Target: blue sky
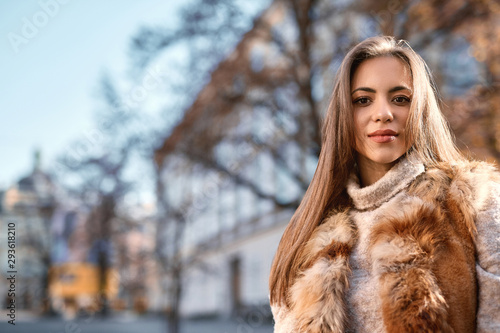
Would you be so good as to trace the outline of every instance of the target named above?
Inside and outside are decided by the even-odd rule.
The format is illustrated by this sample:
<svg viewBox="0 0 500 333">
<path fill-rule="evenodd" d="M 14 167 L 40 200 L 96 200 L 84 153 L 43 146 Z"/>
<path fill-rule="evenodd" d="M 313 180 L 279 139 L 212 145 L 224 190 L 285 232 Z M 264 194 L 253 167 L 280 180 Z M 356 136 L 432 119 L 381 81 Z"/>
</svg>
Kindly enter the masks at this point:
<svg viewBox="0 0 500 333">
<path fill-rule="evenodd" d="M 21 1 L 0 0 L 0 188 L 5 188 L 30 171 L 33 164 L 33 151 L 37 148 L 42 149 L 42 167 L 50 167 L 56 157 L 62 154 L 71 142 L 92 129 L 93 114 L 98 106 L 95 95 L 99 79 L 105 71 L 117 77 L 123 77 L 130 67 L 127 53 L 130 37 L 143 25 L 156 25 L 175 26 L 177 7 L 182 1 L 134 0 L 108 0 L 104 1 L 90 0 L 25 0 Z M 30 23 L 39 31 L 29 30 Z M 22 38 L 25 43 L 14 43 Z"/>
</svg>

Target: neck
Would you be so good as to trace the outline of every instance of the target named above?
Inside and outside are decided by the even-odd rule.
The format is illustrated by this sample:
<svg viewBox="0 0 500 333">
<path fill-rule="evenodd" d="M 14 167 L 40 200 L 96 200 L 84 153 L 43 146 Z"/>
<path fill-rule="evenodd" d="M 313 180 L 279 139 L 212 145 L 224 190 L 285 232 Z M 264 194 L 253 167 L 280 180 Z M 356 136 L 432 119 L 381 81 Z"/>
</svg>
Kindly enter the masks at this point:
<svg viewBox="0 0 500 333">
<path fill-rule="evenodd" d="M 369 186 L 376 182 L 384 176 L 397 162 L 397 160 L 387 164 L 383 163 L 378 163 L 371 160 L 363 156 L 358 155 L 357 162 L 359 173 L 360 186 L 363 187 Z"/>
</svg>

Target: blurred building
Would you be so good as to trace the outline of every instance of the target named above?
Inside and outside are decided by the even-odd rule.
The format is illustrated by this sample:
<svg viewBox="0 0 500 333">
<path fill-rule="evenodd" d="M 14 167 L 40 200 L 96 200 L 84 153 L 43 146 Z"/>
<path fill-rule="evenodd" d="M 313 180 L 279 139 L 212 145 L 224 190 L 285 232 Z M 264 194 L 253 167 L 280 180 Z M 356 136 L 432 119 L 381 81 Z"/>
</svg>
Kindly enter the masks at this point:
<svg viewBox="0 0 500 333">
<path fill-rule="evenodd" d="M 289 33 L 294 33 L 289 20 L 290 10 L 284 2 L 276 1 L 256 22 L 254 28 L 246 34 L 231 55 L 214 70 L 210 81 L 202 90 L 183 118 L 156 152 L 164 210 L 160 212 L 159 223 L 164 225 L 158 236 L 166 243 L 161 250 L 172 258 L 183 257 L 181 315 L 194 317 L 219 316 L 240 316 L 253 311 L 258 311 L 257 315 L 266 316 L 270 314 L 268 303 L 268 278 L 272 260 L 283 232 L 293 213 L 314 170 L 317 158 L 306 146 L 311 147 L 306 133 L 311 120 L 301 115 L 295 102 L 304 103 L 301 97 L 287 105 L 272 105 L 277 99 L 286 104 L 289 96 L 296 95 L 298 86 L 290 82 L 291 64 L 276 46 L 270 43 L 274 28 Z M 305 133 L 302 137 L 296 124 L 300 118 Z M 167 265 L 165 276 L 176 275 Z M 172 291 L 167 277 L 165 295 Z M 171 248 L 182 237 L 180 249 Z M 181 237 L 175 233 L 186 224 Z"/>
<path fill-rule="evenodd" d="M 15 258 L 16 284 L 15 301 L 17 309 L 40 310 L 47 305 L 46 291 L 48 284 L 48 273 L 51 262 L 51 217 L 57 206 L 55 195 L 55 186 L 49 175 L 41 170 L 40 163 L 40 152 L 35 153 L 33 171 L 11 186 L 0 195 L 0 213 L 1 239 L 0 243 L 7 245 L 7 231 L 8 225 L 15 225 Z M 11 271 L 13 267 L 7 267 L 8 263 L 6 259 L 1 262 L 1 277 L 4 282 L 6 272 Z M 0 292 L 2 296 L 2 304 L 6 305 L 7 283 L 0 283 Z M 0 251 L 0 257 L 7 258 L 8 246 L 1 246 Z"/>
<path fill-rule="evenodd" d="M 92 239 L 87 220 L 92 216 L 82 207 L 67 205 L 60 205 L 53 215 L 51 227 L 52 241 L 51 255 L 52 261 L 49 273 L 50 281 L 48 291 L 53 309 L 67 318 L 73 318 L 80 313 L 92 314 L 101 309 L 100 286 L 101 278 L 96 258 L 93 254 Z M 112 301 L 116 297 L 119 286 L 119 276 L 116 270 L 110 266 L 106 273 L 104 290 L 108 299 Z"/>
<path fill-rule="evenodd" d="M 79 314 L 92 314 L 103 308 L 101 293 L 103 287 L 107 300 L 107 304 L 113 311 L 134 310 L 139 313 L 154 310 L 159 296 L 154 265 L 151 255 L 151 249 L 154 245 L 154 229 L 144 214 L 136 215 L 143 210 L 139 207 L 129 208 L 134 214 L 130 213 L 106 222 L 113 226 L 110 239 L 104 240 L 95 232 L 96 222 L 99 218 L 99 208 L 86 213 L 80 208 L 69 209 L 61 207 L 54 215 L 52 225 L 54 244 L 52 251 L 53 264 L 50 271 L 51 282 L 49 291 L 52 303 L 55 309 L 70 319 Z M 100 260 L 106 260 L 105 274 L 101 277 L 102 268 Z"/>
<path fill-rule="evenodd" d="M 136 215 L 144 210 L 137 207 L 133 211 L 135 215 L 135 227 L 119 220 L 110 242 L 105 244 L 92 238 L 89 220 L 94 216 L 88 210 L 76 201 L 63 194 L 50 175 L 42 170 L 40 152 L 35 152 L 33 170 L 7 189 L 0 192 L 0 257 L 6 259 L 1 262 L 0 278 L 5 281 L 7 271 L 16 270 L 15 293 L 15 303 L 17 309 L 29 310 L 39 314 L 50 309 L 68 318 L 72 318 L 80 312 L 93 313 L 100 310 L 98 257 L 97 253 L 100 246 L 106 247 L 109 256 L 110 266 L 105 277 L 106 285 L 105 289 L 111 308 L 117 310 L 134 309 L 139 312 L 158 309 L 161 295 L 158 291 L 157 276 L 151 255 L 154 244 L 154 223 L 147 221 L 147 214 Z M 8 249 L 7 242 L 9 224 L 15 224 L 15 269 L 8 268 L 7 253 Z M 5 307 L 10 301 L 7 297 L 8 283 L 0 283 L 1 304 Z"/>
<path fill-rule="evenodd" d="M 164 254 L 164 261 L 175 260 L 182 266 L 163 265 L 169 279 L 177 279 L 181 272 L 182 286 L 181 316 L 228 316 L 268 307 L 268 278 L 272 259 L 282 234 L 313 175 L 319 154 L 321 119 L 328 105 L 334 76 L 343 58 L 351 46 L 368 37 L 384 33 L 403 35 L 429 64 L 448 101 L 456 101 L 481 82 L 481 74 L 488 69 L 472 57 L 470 42 L 454 32 L 461 24 L 451 20 L 444 20 L 435 28 L 433 22 L 425 21 L 427 28 L 422 25 L 422 13 L 440 9 L 439 3 L 417 2 L 407 6 L 346 1 L 323 0 L 312 3 L 275 0 L 255 22 L 253 29 L 246 33 L 230 55 L 212 72 L 210 80 L 201 90 L 181 120 L 167 136 L 156 152 L 155 161 L 158 168 L 158 191 L 162 207 L 159 215 L 158 239 L 166 243 L 158 250 Z M 466 9 L 457 7 L 464 21 L 471 20 Z M 166 295 L 176 291 L 168 287 L 172 282 L 167 279 L 165 286 Z M 488 119 L 477 109 L 478 119 Z M 461 115 L 448 111 L 456 119 Z"/>
<path fill-rule="evenodd" d="M 158 312 L 162 311 L 163 297 L 160 286 L 160 274 L 155 257 L 156 228 L 153 217 L 152 207 L 145 207 L 141 205 L 130 207 L 129 221 L 122 220 L 115 229 L 113 239 L 115 250 L 114 260 L 120 280 L 120 287 L 118 291 L 116 308 L 120 308 L 133 310 L 138 313 L 151 312 Z"/>
</svg>

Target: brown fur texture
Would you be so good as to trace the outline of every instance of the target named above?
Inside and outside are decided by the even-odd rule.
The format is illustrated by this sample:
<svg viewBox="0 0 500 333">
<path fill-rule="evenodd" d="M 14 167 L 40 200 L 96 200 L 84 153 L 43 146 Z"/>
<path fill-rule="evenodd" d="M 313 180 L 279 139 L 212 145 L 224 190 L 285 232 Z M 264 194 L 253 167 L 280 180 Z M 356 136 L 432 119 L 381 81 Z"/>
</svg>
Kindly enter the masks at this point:
<svg viewBox="0 0 500 333">
<path fill-rule="evenodd" d="M 448 322 L 448 307 L 432 268 L 447 246 L 447 237 L 441 225 L 446 222 L 445 218 L 438 208 L 426 203 L 421 204 L 417 203 L 410 212 L 401 217 L 394 219 L 389 219 L 377 227 L 373 232 L 371 252 L 376 274 L 381 282 L 379 291 L 382 302 L 382 311 L 385 325 L 388 332 L 454 332 Z"/>
<path fill-rule="evenodd" d="M 490 165 L 478 163 L 466 163 L 462 165 L 443 166 L 429 170 L 417 177 L 405 191 L 405 205 L 389 202 L 383 207 L 384 214 L 373 215 L 380 219 L 371 231 L 368 254 L 372 267 L 372 272 L 379 282 L 378 287 L 382 306 L 381 310 L 386 332 L 474 332 L 476 327 L 477 289 L 476 275 L 475 222 L 478 212 L 488 199 L 490 180 L 498 182 L 498 176 Z M 357 239 L 357 233 L 348 211 L 332 213 L 314 232 L 301 253 L 302 268 L 287 295 L 289 306 L 282 309 L 275 306 L 273 311 L 285 313 L 286 320 L 283 330 L 277 329 L 285 320 L 277 324 L 274 332 L 299 333 L 349 332 L 348 314 L 345 297 L 349 286 L 350 269 L 349 254 Z"/>
<path fill-rule="evenodd" d="M 289 292 L 289 302 L 291 306 L 291 313 L 296 318 L 297 332 L 310 333 L 343 332 L 346 324 L 347 311 L 343 302 L 337 302 L 344 298 L 344 294 L 348 287 L 350 269 L 348 263 L 349 255 L 353 240 L 354 232 L 346 211 L 329 217 L 315 231 L 312 238 L 306 245 L 304 253 L 310 257 L 305 258 L 304 270 L 299 275 Z"/>
<path fill-rule="evenodd" d="M 489 192 L 489 181 L 496 177 L 493 168 L 487 164 L 474 162 L 451 167 L 445 166 L 430 170 L 418 177 L 408 190 L 408 194 L 418 197 L 428 205 L 435 205 L 427 211 L 428 219 L 418 215 L 406 216 L 407 223 L 412 220 L 418 221 L 419 228 L 428 228 L 427 238 L 437 240 L 445 235 L 446 242 L 438 242 L 443 250 L 433 260 L 431 272 L 437 277 L 440 293 L 447 301 L 447 321 L 454 332 L 473 332 L 475 328 L 475 316 L 477 305 L 477 285 L 476 281 L 474 240 L 476 231 L 475 224 L 477 213 L 481 208 L 486 200 Z M 422 241 L 424 233 L 420 238 L 412 236 L 417 240 Z M 407 232 L 414 232 L 413 228 L 408 228 Z M 425 209 L 421 208 L 419 213 L 424 213 Z M 411 211 L 418 212 L 418 208 Z M 429 227 L 434 224 L 434 228 Z"/>
</svg>

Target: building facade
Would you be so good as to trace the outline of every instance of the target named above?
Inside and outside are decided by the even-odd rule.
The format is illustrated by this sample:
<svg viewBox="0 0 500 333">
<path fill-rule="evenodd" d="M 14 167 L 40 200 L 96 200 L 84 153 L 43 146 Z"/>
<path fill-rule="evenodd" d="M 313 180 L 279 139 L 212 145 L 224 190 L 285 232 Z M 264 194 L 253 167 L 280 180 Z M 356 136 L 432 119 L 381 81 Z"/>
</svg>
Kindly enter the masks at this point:
<svg viewBox="0 0 500 333">
<path fill-rule="evenodd" d="M 4 283 L 0 284 L 0 293 L 2 297 L 2 304 L 6 305 L 14 298 L 17 309 L 30 310 L 40 310 L 48 306 L 48 296 L 46 292 L 49 281 L 48 273 L 51 265 L 51 217 L 57 206 L 54 184 L 50 176 L 42 171 L 40 167 L 40 155 L 38 151 L 35 156 L 33 169 L 31 173 L 24 177 L 4 191 L 0 203 L 0 218 L 1 238 L 0 257 L 6 259 L 1 262 L 1 277 L 4 282 L 10 271 L 15 271 L 15 291 L 13 297 L 9 297 L 7 292 L 8 284 Z M 15 252 L 12 261 L 7 261 L 9 249 L 7 239 L 8 235 L 15 237 Z M 13 230 L 14 234 L 8 233 L 8 230 Z"/>
<path fill-rule="evenodd" d="M 315 152 L 309 150 L 311 118 L 304 115 L 300 104 L 307 104 L 304 96 L 294 97 L 300 88 L 293 78 L 292 61 L 272 42 L 274 28 L 285 32 L 284 38 L 295 32 L 290 20 L 291 8 L 283 1 L 276 1 L 257 20 L 253 29 L 246 34 L 233 52 L 212 74 L 211 81 L 202 90 L 184 117 L 156 152 L 156 158 L 163 210 L 160 209 L 159 236 L 167 244 L 158 250 L 170 253 L 170 259 L 180 255 L 183 261 L 181 315 L 191 317 L 208 316 L 237 317 L 252 313 L 265 317 L 271 316 L 268 301 L 268 277 L 273 257 L 282 234 L 294 211 L 313 173 L 317 159 Z M 168 248 L 178 237 L 182 238 L 180 248 Z M 166 291 L 169 292 L 169 272 L 167 267 Z M 177 234 L 180 227 L 184 232 Z"/>
<path fill-rule="evenodd" d="M 155 162 L 158 168 L 158 189 L 160 202 L 158 239 L 168 240 L 159 251 L 183 264 L 181 314 L 185 316 L 221 315 L 230 316 L 268 305 L 268 279 L 271 262 L 282 234 L 299 203 L 315 171 L 321 145 L 321 120 L 330 102 L 329 96 L 336 71 L 349 48 L 365 38 L 385 33 L 405 37 L 428 62 L 449 101 L 453 101 L 479 83 L 477 75 L 485 68 L 470 55 L 470 43 L 451 29 L 424 29 L 420 24 L 420 13 L 431 6 L 425 2 L 393 8 L 388 3 L 372 4 L 350 1 L 293 1 L 275 0 L 262 14 L 232 52 L 211 74 L 210 81 L 200 92 L 181 120 L 156 151 Z M 472 74 L 459 76 L 458 68 Z"/>
</svg>

